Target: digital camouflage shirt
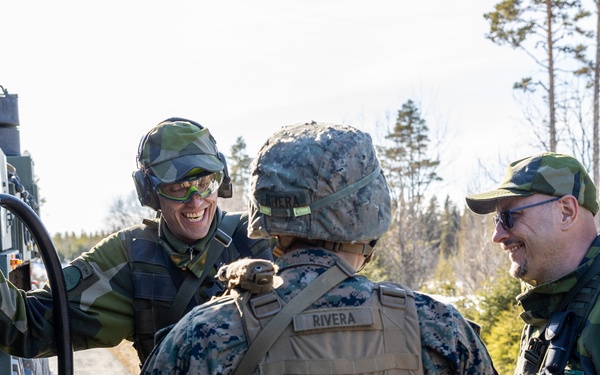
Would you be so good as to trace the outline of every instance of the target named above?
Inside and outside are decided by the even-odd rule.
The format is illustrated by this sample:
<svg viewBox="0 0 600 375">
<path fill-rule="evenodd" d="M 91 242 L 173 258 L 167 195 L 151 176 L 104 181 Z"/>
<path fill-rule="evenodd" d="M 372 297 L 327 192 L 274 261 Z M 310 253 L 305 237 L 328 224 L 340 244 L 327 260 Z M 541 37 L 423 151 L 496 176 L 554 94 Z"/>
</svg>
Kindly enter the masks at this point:
<svg viewBox="0 0 600 375">
<path fill-rule="evenodd" d="M 74 350 L 116 346 L 124 339 L 133 340 L 136 317 L 134 307 L 134 285 L 129 256 L 128 239 L 134 231 L 150 231 L 148 237 L 159 238 L 157 231 L 161 229 L 160 240 L 162 245 L 156 250 L 166 252 L 166 260 L 170 259 L 182 273 L 192 272 L 198 276 L 202 273 L 205 255 L 190 263 L 191 255 L 198 254 L 205 254 L 216 227 L 214 221 L 208 236 L 191 246 L 175 239 L 161 219 L 160 226 L 135 226 L 110 235 L 88 252 L 84 253 L 63 270 L 68 291 L 70 323 Z M 0 349 L 10 354 L 23 357 L 55 356 L 53 317 L 51 291 L 48 284 L 42 289 L 26 292 L 18 289 L 0 273 Z M 271 244 L 265 240 L 252 240 L 247 237 L 247 217 L 244 213 L 240 218 L 236 232 L 244 235 L 233 236 L 236 247 L 245 249 L 259 258 L 272 259 Z M 201 298 L 202 286 L 197 293 L 197 304 L 207 300 Z M 163 257 L 163 254 L 154 253 L 154 257 Z M 164 274 L 156 275 L 163 278 L 169 276 Z M 210 273 L 216 274 L 216 269 Z"/>
<path fill-rule="evenodd" d="M 234 371 L 248 349 L 244 326 L 237 307 L 231 298 L 221 298 L 194 309 L 179 322 L 154 349 L 142 370 L 143 374 L 229 374 Z M 422 361 L 425 374 L 439 375 L 448 374 L 495 374 L 491 359 L 481 340 L 468 323 L 454 307 L 424 294 L 414 293 L 419 321 L 422 349 Z M 288 302 L 321 274 L 334 265 L 338 258 L 335 253 L 320 249 L 295 250 L 278 258 L 276 262 L 279 268 L 278 274 L 283 280 L 283 284 L 275 289 L 280 298 Z M 371 297 L 375 284 L 363 276 L 355 276 L 344 281 L 313 303 L 312 309 L 323 309 L 350 306 L 358 307 Z"/>
<path fill-rule="evenodd" d="M 600 237 L 597 237 L 578 268 L 569 274 L 556 280 L 535 287 L 524 283 L 526 290 L 517 299 L 523 307 L 521 317 L 526 324 L 521 340 L 521 349 L 515 374 L 524 374 L 524 366 L 523 355 L 530 338 L 540 336 L 540 330 L 544 328 L 550 316 L 556 309 L 563 298 L 576 283 L 580 279 L 584 276 L 592 263 L 600 260 Z M 564 374 L 573 375 L 583 374 L 588 375 L 600 374 L 600 299 L 598 299 L 590 313 L 581 334 L 578 338 Z"/>
</svg>

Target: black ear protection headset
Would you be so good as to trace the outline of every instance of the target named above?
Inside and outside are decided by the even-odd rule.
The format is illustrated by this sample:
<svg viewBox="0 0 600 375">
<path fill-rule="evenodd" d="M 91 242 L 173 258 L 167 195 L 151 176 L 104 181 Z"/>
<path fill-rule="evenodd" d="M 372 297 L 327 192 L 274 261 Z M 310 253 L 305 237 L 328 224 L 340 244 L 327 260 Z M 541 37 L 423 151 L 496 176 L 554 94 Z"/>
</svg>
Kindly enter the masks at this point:
<svg viewBox="0 0 600 375">
<path fill-rule="evenodd" d="M 142 139 L 139 144 L 136 162 L 138 169 L 134 171 L 132 175 L 139 200 L 142 206 L 146 206 L 156 210 L 160 209 L 158 197 L 154 191 L 149 177 L 147 171 L 149 166 L 145 165 L 142 159 L 142 152 L 150 133 L 149 131 Z M 231 198 L 233 191 L 231 180 L 229 175 L 225 156 L 217 150 L 217 157 L 224 166 L 223 175 L 223 180 L 218 190 L 218 197 L 225 198 Z M 187 122 L 199 127 L 201 129 L 205 129 L 202 125 L 194 121 L 183 118 L 173 117 L 162 121 L 159 125 L 165 122 L 177 122 L 175 121 Z"/>
</svg>

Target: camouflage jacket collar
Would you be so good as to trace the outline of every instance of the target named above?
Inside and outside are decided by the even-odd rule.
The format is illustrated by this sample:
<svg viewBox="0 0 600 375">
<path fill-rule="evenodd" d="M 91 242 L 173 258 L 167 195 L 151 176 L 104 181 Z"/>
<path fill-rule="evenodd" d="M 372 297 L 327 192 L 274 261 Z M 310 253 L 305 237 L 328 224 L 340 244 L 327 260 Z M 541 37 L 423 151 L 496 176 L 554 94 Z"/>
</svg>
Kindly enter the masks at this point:
<svg viewBox="0 0 600 375">
<path fill-rule="evenodd" d="M 208 245 L 216 229 L 217 215 L 215 215 L 209 231 L 205 237 L 192 244 L 185 243 L 174 236 L 161 217 L 159 228 L 159 240 L 162 246 L 176 266 L 183 269 L 187 268 L 199 277 L 201 276 L 207 253 Z"/>
<path fill-rule="evenodd" d="M 327 268 L 334 266 L 339 258 L 334 252 L 322 249 L 300 249 L 291 251 L 278 258 L 276 262 L 279 267 L 280 271 L 284 269 L 305 265 L 314 266 L 323 266 Z"/>
<path fill-rule="evenodd" d="M 526 323 L 539 327 L 543 326 L 552 313 L 558 306 L 569 290 L 575 286 L 578 280 L 582 279 L 590 267 L 594 260 L 600 261 L 600 235 L 595 240 L 583 259 L 579 267 L 570 273 L 556 280 L 534 287 L 528 284 L 524 283 L 524 292 L 516 298 L 524 308 L 521 317 Z"/>
</svg>

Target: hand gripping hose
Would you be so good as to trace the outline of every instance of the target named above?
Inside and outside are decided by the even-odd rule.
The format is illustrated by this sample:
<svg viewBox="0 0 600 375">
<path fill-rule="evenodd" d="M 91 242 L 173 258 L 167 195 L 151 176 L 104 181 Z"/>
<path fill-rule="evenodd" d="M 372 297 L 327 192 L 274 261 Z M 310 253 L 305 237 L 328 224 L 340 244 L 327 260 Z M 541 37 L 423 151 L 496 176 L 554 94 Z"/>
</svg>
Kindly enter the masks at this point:
<svg viewBox="0 0 600 375">
<path fill-rule="evenodd" d="M 37 214 L 23 201 L 13 196 L 5 194 L 0 194 L 0 206 L 6 208 L 12 212 L 22 221 L 34 238 L 41 252 L 42 258 L 48 272 L 48 278 L 52 291 L 53 312 L 58 362 L 58 373 L 62 375 L 73 375 L 73 357 L 71 333 L 68 312 L 68 301 L 64 277 L 62 271 L 62 267 L 55 247 L 46 229 Z"/>
</svg>

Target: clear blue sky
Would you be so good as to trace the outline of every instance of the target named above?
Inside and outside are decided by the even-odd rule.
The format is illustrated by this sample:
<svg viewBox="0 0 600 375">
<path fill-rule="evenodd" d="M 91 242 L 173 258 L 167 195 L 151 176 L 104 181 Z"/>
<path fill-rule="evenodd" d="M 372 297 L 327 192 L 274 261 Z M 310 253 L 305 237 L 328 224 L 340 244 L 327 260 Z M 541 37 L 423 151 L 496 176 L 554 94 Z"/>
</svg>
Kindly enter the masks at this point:
<svg viewBox="0 0 600 375">
<path fill-rule="evenodd" d="M 210 129 L 225 155 L 238 136 L 245 138 L 252 157 L 266 138 L 282 125 L 314 120 L 349 123 L 380 136 L 375 124 L 396 112 L 408 98 L 418 101 L 433 133 L 443 126 L 451 129 L 442 157 L 447 164 L 441 172 L 447 183 L 442 190 L 461 203 L 477 171 L 477 161 L 496 162 L 500 154 L 513 159 L 530 153 L 521 134 L 521 114 L 512 97 L 511 84 L 535 68 L 523 53 L 495 45 L 483 37 L 488 27 L 483 15 L 498 1 L 480 0 L 459 1 L 435 0 L 419 2 L 399 0 L 207 1 L 199 0 L 165 1 L 1 1 L 0 84 L 19 97 L 21 149 L 31 152 L 45 204 L 41 216 L 50 233 L 69 231 L 88 232 L 102 229 L 111 202 L 134 191 L 131 175 L 140 138 L 154 125 L 169 116 L 189 117 Z"/>
</svg>

